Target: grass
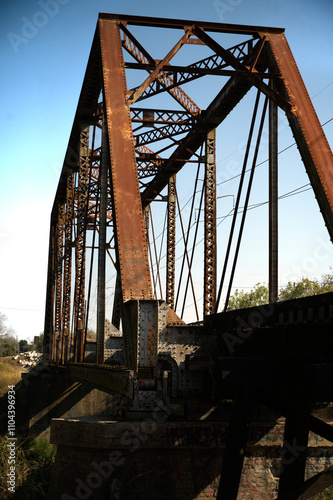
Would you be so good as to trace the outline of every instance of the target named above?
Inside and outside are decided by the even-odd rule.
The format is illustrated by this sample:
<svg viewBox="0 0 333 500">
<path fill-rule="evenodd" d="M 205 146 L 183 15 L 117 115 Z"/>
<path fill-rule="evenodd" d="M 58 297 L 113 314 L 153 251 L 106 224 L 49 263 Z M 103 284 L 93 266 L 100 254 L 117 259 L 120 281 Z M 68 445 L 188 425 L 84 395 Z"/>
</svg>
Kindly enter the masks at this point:
<svg viewBox="0 0 333 500">
<path fill-rule="evenodd" d="M 15 460 L 15 480 L 16 486 L 14 495 L 8 490 L 7 477 L 10 465 L 8 464 L 9 456 L 9 451 L 7 437 L 0 436 L 0 498 L 4 500 L 11 498 L 15 498 L 15 500 L 22 500 L 26 499 L 33 500 L 38 500 L 46 496 L 51 470 L 55 459 L 56 447 L 50 444 L 46 439 L 42 440 L 32 440 L 21 437 L 16 441 Z"/>
<path fill-rule="evenodd" d="M 15 362 L 12 362 L 11 357 L 6 357 L 4 358 L 0 358 L 0 397 L 4 395 L 8 390 L 8 385 L 17 385 L 21 379 L 21 375 L 22 367 Z"/>
<path fill-rule="evenodd" d="M 56 447 L 50 444 L 48 440 L 37 440 L 21 436 L 16 439 L 15 446 L 15 495 L 8 490 L 7 477 L 10 470 L 10 465 L 8 461 L 10 458 L 9 442 L 6 436 L 0 434 L 0 499 L 5 500 L 10 498 L 17 500 L 39 500 L 45 497 L 47 491 L 51 470 L 55 459 Z M 28 371 L 10 357 L 2 357 L 0 360 L 0 398 L 5 408 L 7 405 L 7 399 L 6 395 L 9 385 L 14 385 L 18 391 L 21 384 L 21 373 Z"/>
</svg>

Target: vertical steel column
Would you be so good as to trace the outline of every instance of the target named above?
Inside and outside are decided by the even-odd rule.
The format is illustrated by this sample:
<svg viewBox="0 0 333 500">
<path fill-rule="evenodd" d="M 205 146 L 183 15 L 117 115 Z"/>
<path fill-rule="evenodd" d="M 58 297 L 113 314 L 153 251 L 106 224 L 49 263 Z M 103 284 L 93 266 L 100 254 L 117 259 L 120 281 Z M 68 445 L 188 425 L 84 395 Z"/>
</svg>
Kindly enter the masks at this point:
<svg viewBox="0 0 333 500">
<path fill-rule="evenodd" d="M 47 361 L 52 359 L 52 349 L 54 326 L 54 305 L 55 273 L 55 225 L 53 221 L 53 215 L 51 218 L 49 245 L 48 267 L 47 278 L 46 301 L 45 311 L 44 334 L 43 356 Z"/>
<path fill-rule="evenodd" d="M 61 201 L 58 204 L 58 213 L 56 229 L 56 255 L 55 278 L 55 306 L 54 329 L 55 350 L 52 357 L 54 361 L 59 362 L 61 358 L 62 331 L 61 332 L 62 322 L 62 298 L 63 276 L 63 257 L 64 235 L 64 225 L 65 203 Z"/>
<path fill-rule="evenodd" d="M 102 134 L 102 144 L 100 168 L 100 192 L 99 215 L 99 238 L 98 261 L 98 279 L 97 302 L 97 364 L 104 364 L 105 336 L 105 280 L 106 258 L 106 233 L 107 211 L 107 186 L 109 162 L 109 154 L 106 116 L 104 111 L 103 117 Z"/>
<path fill-rule="evenodd" d="M 278 111 L 276 103 L 270 100 L 269 105 L 269 302 L 277 302 L 278 298 Z M 270 83 L 273 89 L 273 82 Z"/>
<path fill-rule="evenodd" d="M 216 130 L 214 129 L 207 133 L 206 144 L 205 182 L 205 246 L 204 269 L 204 316 L 214 313 L 216 297 Z"/>
<path fill-rule="evenodd" d="M 174 306 L 175 280 L 175 248 L 176 226 L 176 175 L 174 175 L 169 178 L 168 189 L 168 204 L 167 208 L 168 212 L 167 227 L 167 245 L 166 286 L 166 301 L 173 310 Z"/>
<path fill-rule="evenodd" d="M 63 337 L 62 342 L 62 350 L 61 359 L 62 363 L 68 362 L 69 356 L 69 342 L 70 320 L 71 290 L 71 279 L 72 257 L 72 227 L 74 202 L 73 197 L 74 181 L 73 174 L 71 173 L 67 176 L 66 199 L 65 226 L 64 264 L 64 268 L 63 273 L 64 277 L 63 282 L 63 295 L 62 318 L 62 333 Z"/>
<path fill-rule="evenodd" d="M 75 250 L 76 264 L 76 274 L 74 302 L 74 307 L 75 311 L 74 316 L 74 362 L 82 361 L 83 355 L 83 341 L 85 306 L 85 271 L 86 249 L 86 225 L 88 194 L 89 155 L 89 126 L 86 126 L 80 133 L 79 173 L 77 201 L 78 205 L 77 210 L 77 233 Z"/>
</svg>

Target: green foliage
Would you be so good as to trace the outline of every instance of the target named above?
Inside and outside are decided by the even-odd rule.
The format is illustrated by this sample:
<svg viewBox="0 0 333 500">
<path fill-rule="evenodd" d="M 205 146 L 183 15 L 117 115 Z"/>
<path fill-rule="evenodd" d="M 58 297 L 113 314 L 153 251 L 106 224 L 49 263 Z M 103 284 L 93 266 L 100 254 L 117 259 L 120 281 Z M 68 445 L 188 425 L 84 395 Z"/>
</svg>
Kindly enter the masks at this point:
<svg viewBox="0 0 333 500">
<path fill-rule="evenodd" d="M 17 339 L 15 338 L 13 329 L 6 325 L 6 316 L 0 312 L 0 357 L 7 356 L 11 356 L 16 354 L 18 348 Z"/>
<path fill-rule="evenodd" d="M 0 337 L 0 355 L 1 357 L 12 356 L 16 354 L 18 349 L 18 344 L 16 338 L 8 334 L 5 334 Z"/>
<path fill-rule="evenodd" d="M 279 300 L 286 300 L 316 295 L 324 292 L 322 290 L 321 284 L 316 280 L 309 280 L 308 278 L 304 278 L 297 282 L 289 282 L 284 288 L 280 290 L 279 296 Z"/>
<path fill-rule="evenodd" d="M 46 440 L 32 440 L 19 437 L 16 443 L 15 457 L 16 489 L 14 498 L 20 500 L 28 499 L 31 500 L 38 500 L 46 496 L 51 470 L 55 460 L 56 448 Z M 9 453 L 7 437 L 0 437 L 0 497 L 5 500 L 10 498 L 14 495 L 7 490 L 8 459 Z"/>
<path fill-rule="evenodd" d="M 327 274 L 322 276 L 321 280 L 304 278 L 297 282 L 288 282 L 288 284 L 279 291 L 279 301 L 287 300 L 320 294 L 322 293 L 333 292 L 333 274 Z M 253 289 L 248 292 L 237 289 L 234 294 L 229 298 L 228 310 L 241 309 L 241 308 L 254 307 L 268 303 L 269 299 L 269 294 L 268 287 L 264 284 L 257 283 Z"/>
<path fill-rule="evenodd" d="M 34 338 L 37 340 L 34 340 L 34 347 L 37 352 L 41 353 L 43 352 L 44 334 L 45 333 L 39 333 L 41 334 L 37 337 Z"/>
<path fill-rule="evenodd" d="M 254 288 L 250 292 L 246 292 L 242 290 L 236 290 L 233 296 L 230 297 L 228 306 L 228 310 L 231 310 L 256 306 L 268 303 L 268 298 L 269 298 L 267 286 L 257 283 Z"/>
<path fill-rule="evenodd" d="M 32 346 L 32 345 L 27 342 L 27 340 L 20 340 L 19 343 L 19 351 L 22 353 L 26 352 L 31 350 Z"/>
</svg>

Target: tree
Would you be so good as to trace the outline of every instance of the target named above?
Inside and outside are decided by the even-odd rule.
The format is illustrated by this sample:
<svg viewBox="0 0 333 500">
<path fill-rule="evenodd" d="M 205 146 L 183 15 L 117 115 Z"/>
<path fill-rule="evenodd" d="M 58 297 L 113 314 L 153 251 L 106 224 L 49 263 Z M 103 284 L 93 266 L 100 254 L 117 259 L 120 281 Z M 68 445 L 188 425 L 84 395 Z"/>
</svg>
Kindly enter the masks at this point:
<svg viewBox="0 0 333 500">
<path fill-rule="evenodd" d="M 34 339 L 34 347 L 37 352 L 42 353 L 43 351 L 44 334 L 43 332 L 38 335 L 40 336 L 35 336 Z"/>
<path fill-rule="evenodd" d="M 18 343 L 16 338 L 14 335 L 14 330 L 6 325 L 7 318 L 4 314 L 0 313 L 0 357 L 15 355 L 18 349 Z"/>
<path fill-rule="evenodd" d="M 24 339 L 23 341 L 23 339 L 19 341 L 19 351 L 22 353 L 26 352 L 30 350 L 31 350 L 31 346 L 32 345 L 28 344 L 28 341 Z"/>
<path fill-rule="evenodd" d="M 259 283 L 257 283 L 254 288 L 248 292 L 241 290 L 236 289 L 235 293 L 230 297 L 228 306 L 227 310 L 232 310 L 236 309 L 252 307 L 267 304 L 269 300 L 269 295 L 267 286 Z"/>
<path fill-rule="evenodd" d="M 289 282 L 285 287 L 280 290 L 279 296 L 279 300 L 286 300 L 316 295 L 322 293 L 323 293 L 321 284 L 316 280 L 310 280 L 307 278 L 303 278 L 297 282 Z"/>
<path fill-rule="evenodd" d="M 321 280 L 313 279 L 303 278 L 297 282 L 288 282 L 286 286 L 282 288 L 279 293 L 279 301 L 287 300 L 320 294 L 324 293 L 333 292 L 333 273 L 322 275 Z M 237 289 L 234 294 L 229 298 L 228 310 L 231 310 L 259 306 L 268 303 L 269 297 L 268 287 L 264 284 L 257 283 L 254 288 L 248 292 Z"/>
</svg>

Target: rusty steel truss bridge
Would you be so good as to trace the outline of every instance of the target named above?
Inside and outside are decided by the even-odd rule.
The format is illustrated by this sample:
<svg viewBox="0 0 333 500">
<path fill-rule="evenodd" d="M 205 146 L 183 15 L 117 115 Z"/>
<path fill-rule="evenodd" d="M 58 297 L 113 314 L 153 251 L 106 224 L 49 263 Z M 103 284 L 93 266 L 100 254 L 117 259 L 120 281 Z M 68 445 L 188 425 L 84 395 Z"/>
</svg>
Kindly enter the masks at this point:
<svg viewBox="0 0 333 500">
<path fill-rule="evenodd" d="M 236 500 L 250 421 L 250 407 L 255 400 L 285 416 L 285 446 L 296 439 L 303 451 L 280 472 L 279 499 L 291 498 L 310 487 L 303 481 L 309 430 L 333 441 L 333 428 L 310 414 L 314 404 L 333 400 L 333 293 L 278 303 L 278 111 L 285 113 L 331 240 L 333 236 L 333 161 L 331 151 L 282 29 L 100 13 L 52 212 L 50 236 L 45 324 L 45 355 L 51 364 L 66 369 L 69 376 L 125 398 L 129 412 L 148 414 L 160 400 L 168 400 L 179 416 L 184 414 L 188 400 L 215 404 L 229 396 L 235 402 L 225 449 L 218 499 Z M 269 221 L 267 244 L 268 259 L 269 305 L 229 312 L 228 304 L 243 236 L 263 133 L 268 133 L 267 162 Z M 225 240 L 225 249 L 217 248 L 220 220 L 217 214 L 217 170 L 216 150 L 219 125 L 223 126 L 246 95 L 253 100 L 253 110 L 241 115 L 249 130 L 232 209 L 229 214 L 230 231 Z M 192 193 L 184 209 L 179 191 L 185 184 Z M 190 322 L 184 318 L 187 310 L 194 316 Z M 184 89 L 195 89 L 191 97 Z"/>
</svg>

